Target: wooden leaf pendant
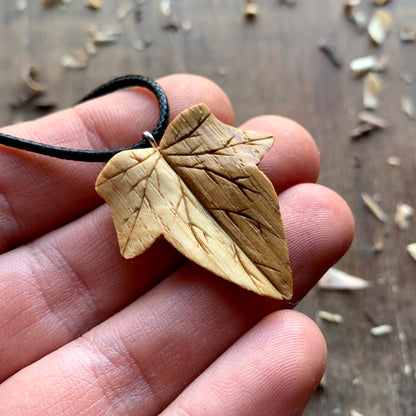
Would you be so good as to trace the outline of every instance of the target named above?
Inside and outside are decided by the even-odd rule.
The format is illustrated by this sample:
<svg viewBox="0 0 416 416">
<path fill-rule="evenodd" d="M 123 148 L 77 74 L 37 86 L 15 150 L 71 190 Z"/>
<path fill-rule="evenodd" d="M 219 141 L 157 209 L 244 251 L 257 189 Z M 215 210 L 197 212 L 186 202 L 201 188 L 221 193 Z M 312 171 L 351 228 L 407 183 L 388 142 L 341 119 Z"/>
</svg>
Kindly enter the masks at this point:
<svg viewBox="0 0 416 416">
<path fill-rule="evenodd" d="M 110 160 L 97 179 L 96 190 L 109 204 L 116 229 L 121 252 L 125 258 L 132 258 L 144 252 L 161 235 L 187 258 L 223 278 L 259 294 L 279 299 L 290 299 L 292 295 L 292 279 L 287 246 L 276 193 L 270 180 L 256 167 L 275 139 L 266 133 L 240 130 L 219 122 L 203 103 L 188 109 L 175 118 L 168 127 L 158 147 L 125 151 L 119 153 Z"/>
</svg>

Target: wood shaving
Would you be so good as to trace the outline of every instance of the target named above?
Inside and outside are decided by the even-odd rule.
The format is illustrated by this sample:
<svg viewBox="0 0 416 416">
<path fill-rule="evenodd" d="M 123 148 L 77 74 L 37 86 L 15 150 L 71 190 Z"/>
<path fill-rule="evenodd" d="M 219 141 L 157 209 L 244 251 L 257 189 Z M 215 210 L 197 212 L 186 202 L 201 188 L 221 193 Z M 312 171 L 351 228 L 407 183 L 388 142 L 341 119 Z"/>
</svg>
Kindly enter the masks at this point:
<svg viewBox="0 0 416 416">
<path fill-rule="evenodd" d="M 244 16 L 248 19 L 253 19 L 257 17 L 258 13 L 258 5 L 256 0 L 244 0 L 243 11 Z"/>
<path fill-rule="evenodd" d="M 416 40 L 416 27 L 412 25 L 403 25 L 400 31 L 400 38 L 402 42 L 415 42 Z"/>
<path fill-rule="evenodd" d="M 392 25 L 392 18 L 390 13 L 385 10 L 376 10 L 373 15 L 369 23 L 368 28 L 368 32 L 370 37 L 374 42 L 378 46 L 382 45 L 385 41 L 390 30 Z"/>
<path fill-rule="evenodd" d="M 191 21 L 189 20 L 184 20 L 181 25 L 183 31 L 186 32 L 190 32 L 192 30 L 193 26 Z"/>
<path fill-rule="evenodd" d="M 117 14 L 117 19 L 122 20 L 124 20 L 134 8 L 134 4 L 132 3 L 124 3 L 117 8 L 116 16 Z"/>
<path fill-rule="evenodd" d="M 373 124 L 369 123 L 363 123 L 358 126 L 354 128 L 351 130 L 349 135 L 351 139 L 358 139 L 369 134 L 375 130 L 376 128 Z"/>
<path fill-rule="evenodd" d="M 26 0 L 17 0 L 16 3 L 16 9 L 18 12 L 22 12 L 26 10 L 28 6 L 28 1 Z"/>
<path fill-rule="evenodd" d="M 390 325 L 385 324 L 381 325 L 371 328 L 370 331 L 373 336 L 377 337 L 389 334 L 393 332 L 393 327 Z"/>
<path fill-rule="evenodd" d="M 407 251 L 414 261 L 416 261 L 416 243 L 412 243 L 408 245 L 407 244 L 406 250 L 407 248 Z"/>
<path fill-rule="evenodd" d="M 143 39 L 136 39 L 133 44 L 133 46 L 136 50 L 141 51 L 143 51 L 150 47 L 152 43 L 152 41 L 149 37 L 149 39 L 141 40 Z"/>
<path fill-rule="evenodd" d="M 381 253 L 383 250 L 384 252 L 384 238 L 383 234 L 378 234 L 374 237 L 373 244 L 373 251 L 376 253 Z"/>
<path fill-rule="evenodd" d="M 173 31 L 177 31 L 180 29 L 180 25 L 178 21 L 171 17 L 169 17 L 165 19 L 161 26 L 163 30 Z"/>
<path fill-rule="evenodd" d="M 38 71 L 36 67 L 37 66 L 31 65 L 24 71 L 23 75 L 23 79 L 25 83 L 25 84 L 32 93 L 36 95 L 40 95 L 45 93 L 46 91 L 46 87 L 37 81 L 37 79 Z"/>
<path fill-rule="evenodd" d="M 331 290 L 359 290 L 367 288 L 369 286 L 369 282 L 363 279 L 349 274 L 336 268 L 332 267 L 326 272 L 320 280 L 317 285 L 320 289 Z"/>
<path fill-rule="evenodd" d="M 101 0 L 88 0 L 86 4 L 87 7 L 93 10 L 100 10 L 103 6 L 103 4 Z"/>
<path fill-rule="evenodd" d="M 384 211 L 380 206 L 376 200 L 367 193 L 363 192 L 362 191 L 361 196 L 365 206 L 371 211 L 376 218 L 382 222 L 387 222 L 388 218 L 387 214 Z"/>
<path fill-rule="evenodd" d="M 414 214 L 414 208 L 407 204 L 402 203 L 398 203 L 396 209 L 395 218 L 395 222 L 399 229 L 401 230 L 405 230 L 409 228 L 410 226 L 410 219 Z"/>
<path fill-rule="evenodd" d="M 42 6 L 46 8 L 49 7 L 53 6 L 61 2 L 59 1 L 61 0 L 42 0 Z"/>
<path fill-rule="evenodd" d="M 391 156 L 387 158 L 387 163 L 391 166 L 400 166 L 402 162 L 402 159 L 399 157 L 395 156 Z"/>
<path fill-rule="evenodd" d="M 85 50 L 89 56 L 95 56 L 98 54 L 98 50 L 96 45 L 90 40 L 86 42 L 84 48 L 85 46 Z"/>
<path fill-rule="evenodd" d="M 318 313 L 319 318 L 328 322 L 335 323 L 337 323 L 338 324 L 343 322 L 343 316 L 339 314 L 335 313 L 333 313 L 323 310 L 319 310 Z"/>
<path fill-rule="evenodd" d="M 369 55 L 371 56 L 366 56 L 354 59 L 350 63 L 350 69 L 354 77 L 358 78 L 366 74 L 371 71 L 374 72 L 384 72 L 389 68 L 390 59 L 385 55 L 383 55 L 379 58 L 373 55 Z"/>
<path fill-rule="evenodd" d="M 348 18 L 351 18 L 353 12 L 355 7 L 361 4 L 361 0 L 345 0 L 342 5 L 344 13 Z"/>
<path fill-rule="evenodd" d="M 379 107 L 379 95 L 381 91 L 382 87 L 382 83 L 381 79 L 378 75 L 373 73 L 370 73 L 365 76 L 363 86 L 363 104 L 364 108 L 374 110 Z"/>
<path fill-rule="evenodd" d="M 160 12 L 163 17 L 167 17 L 171 16 L 171 1 L 169 0 L 161 0 L 160 3 Z"/>
<path fill-rule="evenodd" d="M 372 125 L 376 128 L 380 129 L 384 129 L 386 128 L 388 123 L 386 119 L 375 114 L 367 111 L 363 111 L 358 114 L 358 118 L 361 124 L 362 123 L 367 124 L 367 123 Z"/>
<path fill-rule="evenodd" d="M 104 45 L 112 44 L 117 42 L 119 37 L 121 33 L 121 28 L 108 27 L 100 30 L 94 25 L 90 25 L 88 32 L 89 32 L 91 41 L 97 46 Z"/>
<path fill-rule="evenodd" d="M 226 66 L 222 65 L 221 65 L 217 68 L 216 72 L 219 76 L 223 77 L 227 75 L 228 71 Z"/>
<path fill-rule="evenodd" d="M 372 3 L 377 6 L 383 6 L 390 2 L 390 0 L 372 0 Z"/>
<path fill-rule="evenodd" d="M 377 62 L 377 58 L 375 56 L 371 55 L 370 56 L 366 56 L 358 58 L 355 59 L 350 62 L 350 69 L 354 77 L 359 77 L 364 75 L 373 69 Z"/>
<path fill-rule="evenodd" d="M 78 50 L 72 55 L 68 54 L 64 54 L 61 59 L 61 64 L 64 68 L 71 69 L 75 69 L 79 70 L 84 69 L 88 66 L 88 60 L 89 62 L 88 56 L 86 52 L 82 50 Z"/>
<path fill-rule="evenodd" d="M 335 67 L 338 68 L 342 67 L 342 62 L 335 49 L 332 45 L 329 45 L 325 39 L 320 39 L 318 42 L 318 47 Z"/>
<path fill-rule="evenodd" d="M 408 96 L 402 96 L 401 99 L 401 108 L 404 113 L 410 118 L 412 119 L 416 119 L 416 108 L 414 103 L 412 99 Z"/>
<path fill-rule="evenodd" d="M 356 377 L 352 380 L 351 384 L 355 386 L 363 384 L 362 383 L 362 379 L 360 377 Z"/>
</svg>

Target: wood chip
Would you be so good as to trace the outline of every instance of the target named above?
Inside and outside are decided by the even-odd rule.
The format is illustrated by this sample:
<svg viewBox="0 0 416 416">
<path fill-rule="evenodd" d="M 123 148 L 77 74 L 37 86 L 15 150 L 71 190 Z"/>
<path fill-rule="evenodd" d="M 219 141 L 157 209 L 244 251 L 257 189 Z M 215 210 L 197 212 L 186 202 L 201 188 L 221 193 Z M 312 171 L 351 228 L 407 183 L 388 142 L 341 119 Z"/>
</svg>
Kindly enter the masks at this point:
<svg viewBox="0 0 416 416">
<path fill-rule="evenodd" d="M 377 6 L 383 6 L 390 2 L 390 0 L 372 0 L 372 3 Z"/>
<path fill-rule="evenodd" d="M 416 119 L 416 108 L 414 103 L 412 99 L 408 96 L 402 96 L 401 99 L 401 108 L 404 113 L 411 119 Z"/>
<path fill-rule="evenodd" d="M 351 130 L 349 135 L 351 139 L 358 139 L 364 136 L 368 135 L 376 129 L 376 128 L 373 124 L 369 123 L 362 123 Z"/>
<path fill-rule="evenodd" d="M 362 191 L 361 196 L 365 206 L 371 211 L 376 218 L 382 222 L 387 222 L 388 218 L 387 214 L 384 211 L 380 206 L 376 200 L 367 193 L 363 192 Z"/>
<path fill-rule="evenodd" d="M 376 10 L 373 15 L 369 23 L 368 28 L 368 32 L 370 37 L 374 42 L 378 46 L 382 45 L 385 41 L 390 30 L 392 25 L 392 18 L 390 13 L 385 10 Z"/>
<path fill-rule="evenodd" d="M 364 416 L 364 415 L 354 409 L 351 409 L 350 412 L 350 416 Z"/>
<path fill-rule="evenodd" d="M 400 203 L 396 205 L 395 222 L 396 224 L 400 230 L 405 230 L 409 228 L 410 226 L 410 219 L 414 214 L 414 208 L 408 204 Z"/>
<path fill-rule="evenodd" d="M 323 310 L 319 310 L 318 313 L 319 318 L 328 322 L 335 323 L 337 323 L 338 324 L 343 322 L 343 316 L 339 314 L 335 313 L 333 313 Z"/>
<path fill-rule="evenodd" d="M 384 238 L 383 234 L 378 234 L 374 237 L 373 244 L 373 251 L 376 253 L 381 253 L 383 250 L 384 252 Z"/>
<path fill-rule="evenodd" d="M 390 61 L 386 55 L 382 55 L 381 57 L 377 57 L 373 55 L 369 55 L 371 56 L 366 56 L 354 59 L 350 63 L 350 69 L 352 74 L 356 79 L 366 74 L 371 71 L 374 72 L 384 72 L 388 69 Z"/>
<path fill-rule="evenodd" d="M 18 12 L 22 12 L 26 10 L 28 6 L 28 1 L 26 0 L 17 0 L 16 3 L 16 9 Z"/>
<path fill-rule="evenodd" d="M 391 166 L 400 166 L 402 162 L 402 159 L 400 157 L 394 156 L 389 156 L 387 159 L 387 163 Z"/>
<path fill-rule="evenodd" d="M 93 10 L 100 10 L 103 6 L 103 4 L 101 0 L 87 0 L 86 6 L 89 8 Z"/>
<path fill-rule="evenodd" d="M 409 24 L 402 26 L 402 27 L 400 31 L 400 38 L 402 42 L 415 42 L 416 40 L 416 27 L 412 25 L 407 25 Z"/>
<path fill-rule="evenodd" d="M 86 42 L 84 48 L 85 46 L 85 51 L 86 51 L 88 55 L 92 56 L 96 56 L 98 54 L 98 50 L 96 45 L 90 40 Z"/>
<path fill-rule="evenodd" d="M 165 19 L 161 26 L 163 30 L 172 31 L 178 31 L 180 28 L 180 24 L 177 20 L 170 16 Z"/>
<path fill-rule="evenodd" d="M 359 290 L 367 288 L 369 286 L 369 282 L 363 279 L 349 274 L 336 268 L 331 267 L 323 276 L 320 280 L 317 285 L 320 289 L 329 290 Z"/>
<path fill-rule="evenodd" d="M 370 73 L 365 76 L 363 84 L 363 104 L 364 108 L 374 110 L 379 107 L 379 95 L 381 91 L 382 87 L 382 83 L 381 79 L 379 75 L 372 73 Z"/>
<path fill-rule="evenodd" d="M 184 20 L 181 25 L 183 31 L 187 33 L 191 31 L 193 27 L 192 21 L 188 19 L 186 20 Z"/>
<path fill-rule="evenodd" d="M 117 42 L 121 33 L 121 29 L 117 27 L 110 27 L 104 28 L 100 30 L 94 25 L 90 25 L 88 32 L 89 32 L 91 41 L 97 46 L 106 45 L 112 44 Z"/>
<path fill-rule="evenodd" d="M 375 65 L 377 62 L 377 57 L 373 55 L 369 55 L 371 56 L 366 56 L 358 58 L 355 59 L 350 62 L 350 69 L 354 77 L 359 77 L 364 75 L 373 69 Z"/>
<path fill-rule="evenodd" d="M 414 261 L 416 261 L 416 243 L 412 243 L 408 245 L 407 244 L 406 250 L 407 248 L 407 251 Z"/>
<path fill-rule="evenodd" d="M 351 18 L 353 12 L 356 6 L 358 6 L 361 2 L 361 0 L 345 0 L 342 5 L 344 13 L 345 14 L 347 18 Z"/>
<path fill-rule="evenodd" d="M 390 334 L 393 332 L 393 327 L 390 325 L 384 324 L 382 325 L 381 325 L 371 328 L 370 331 L 373 336 L 377 337 L 385 335 Z"/>
<path fill-rule="evenodd" d="M 258 13 L 258 5 L 257 0 L 244 0 L 243 11 L 244 16 L 248 19 L 253 19 L 257 17 Z"/>
<path fill-rule="evenodd" d="M 358 118 L 361 124 L 362 123 L 367 124 L 367 123 L 372 125 L 376 128 L 380 129 L 384 129 L 386 128 L 388 124 L 386 119 L 373 113 L 367 111 L 363 111 L 358 114 Z"/>
<path fill-rule="evenodd" d="M 143 253 L 160 235 L 191 260 L 221 277 L 259 294 L 279 299 L 292 297 L 292 281 L 287 247 L 275 192 L 271 183 L 257 167 L 266 151 L 271 147 L 274 139 L 270 134 L 252 131 L 242 131 L 218 121 L 205 105 L 200 104 L 187 109 L 173 120 L 166 130 L 159 144 L 149 148 L 119 152 L 107 164 L 97 179 L 96 190 L 109 204 L 116 228 L 121 254 L 128 259 Z"/>
<path fill-rule="evenodd" d="M 59 1 L 61 0 L 42 0 L 42 6 L 46 8 L 49 7 L 53 6 L 61 2 Z"/>
<path fill-rule="evenodd" d="M 319 39 L 318 43 L 318 47 L 334 66 L 334 67 L 339 68 L 342 66 L 342 61 L 338 55 L 338 54 L 335 49 L 334 46 L 328 44 L 326 40 L 324 39 Z"/>
<path fill-rule="evenodd" d="M 32 93 L 36 95 L 41 95 L 45 93 L 46 91 L 46 87 L 37 81 L 38 71 L 36 67 L 37 66 L 31 65 L 25 69 L 23 75 L 23 79 L 25 83 L 25 84 Z"/>
<path fill-rule="evenodd" d="M 134 4 L 130 2 L 128 3 L 124 3 L 117 8 L 117 13 L 116 11 L 117 19 L 122 20 L 124 20 L 134 8 Z"/>
<path fill-rule="evenodd" d="M 68 54 L 64 54 L 61 59 L 61 64 L 64 68 L 71 69 L 81 70 L 86 68 L 88 65 L 89 60 L 88 56 L 86 52 L 82 50 L 78 50 L 72 55 Z"/>
<path fill-rule="evenodd" d="M 368 23 L 368 18 L 365 12 L 361 10 L 357 10 L 357 6 L 359 6 L 362 0 L 348 0 L 343 2 L 343 9 L 345 17 L 352 22 L 353 22 L 356 27 L 360 32 L 366 30 Z"/>
<path fill-rule="evenodd" d="M 133 44 L 133 46 L 136 50 L 140 51 L 144 51 L 145 50 L 151 46 L 153 42 L 152 39 L 148 38 L 149 39 L 136 39 Z"/>
<path fill-rule="evenodd" d="M 171 0 L 161 0 L 160 3 L 160 12 L 162 16 L 163 17 L 167 17 L 171 16 Z"/>
</svg>

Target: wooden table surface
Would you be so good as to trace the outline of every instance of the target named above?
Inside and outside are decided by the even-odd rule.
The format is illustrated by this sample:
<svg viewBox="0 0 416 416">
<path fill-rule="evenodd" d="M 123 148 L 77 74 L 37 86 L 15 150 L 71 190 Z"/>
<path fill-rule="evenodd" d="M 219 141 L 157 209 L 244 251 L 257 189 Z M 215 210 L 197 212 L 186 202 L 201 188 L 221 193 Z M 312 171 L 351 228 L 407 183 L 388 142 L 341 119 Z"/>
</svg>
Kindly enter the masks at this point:
<svg viewBox="0 0 416 416">
<path fill-rule="evenodd" d="M 39 69 L 39 78 L 48 87 L 47 100 L 58 103 L 60 108 L 69 107 L 93 87 L 113 77 L 128 73 L 146 74 L 155 78 L 174 72 L 190 72 L 211 78 L 225 90 L 235 107 L 237 124 L 260 113 L 274 113 L 293 118 L 307 128 L 317 141 L 322 157 L 322 171 L 319 182 L 337 191 L 347 200 L 356 218 L 356 238 L 350 250 L 336 267 L 371 281 L 370 289 L 351 293 L 313 290 L 298 308 L 313 318 L 320 309 L 343 314 L 344 322 L 338 325 L 317 320 L 328 342 L 329 358 L 325 387 L 314 394 L 305 415 L 349 415 L 352 408 L 365 415 L 416 415 L 416 264 L 406 251 L 406 245 L 416 241 L 416 217 L 407 231 L 399 230 L 393 220 L 397 202 L 403 202 L 416 206 L 416 188 L 414 184 L 416 168 L 416 121 L 405 116 L 400 107 L 401 95 L 408 95 L 416 101 L 416 83 L 405 83 L 402 73 L 416 74 L 416 43 L 404 44 L 399 39 L 400 26 L 407 23 L 416 24 L 416 5 L 414 0 L 394 0 L 385 7 L 393 16 L 393 27 L 384 46 L 376 47 L 343 16 L 341 0 L 299 0 L 294 8 L 273 0 L 260 1 L 258 18 L 250 24 L 242 17 L 240 0 L 172 1 L 172 15 L 180 27 L 176 31 L 163 29 L 158 0 L 143 2 L 141 20 L 132 12 L 121 22 L 116 16 L 119 5 L 130 2 L 103 0 L 105 6 L 99 11 L 89 11 L 81 0 L 43 10 L 40 0 L 32 0 L 25 11 L 16 11 L 16 1 L 6 0 L 0 3 L 0 36 L 2 46 L 0 50 L 0 123 L 6 124 L 37 116 L 37 112 L 10 110 L 9 105 L 22 86 L 21 71 L 33 62 Z M 387 129 L 355 141 L 349 139 L 349 131 L 356 125 L 357 113 L 362 110 L 362 79 L 352 79 L 348 64 L 354 57 L 387 54 L 390 59 L 390 68 L 382 75 L 383 87 L 378 114 L 387 118 L 389 125 Z M 100 48 L 86 70 L 68 70 L 61 67 L 61 56 L 83 47 L 88 36 L 87 28 L 93 22 L 99 27 L 118 25 L 122 31 L 117 44 Z M 389 219 L 386 223 L 379 222 L 364 206 L 360 197 L 362 191 L 377 196 Z M 339 70 L 316 48 L 319 38 L 327 39 L 336 49 L 344 64 Z M 370 334 L 370 328 L 378 324 L 389 324 L 394 328 L 392 334 L 377 338 Z M 374 253 L 373 242 L 377 236 L 384 236 L 384 251 Z M 401 157 L 401 165 L 393 167 L 386 162 L 389 156 Z M 367 14 L 375 11 L 369 0 L 363 0 L 361 7 Z M 134 48 L 140 41 L 151 43 L 147 49 L 140 51 Z M 193 24 L 190 32 L 181 28 L 183 22 Z"/>
</svg>

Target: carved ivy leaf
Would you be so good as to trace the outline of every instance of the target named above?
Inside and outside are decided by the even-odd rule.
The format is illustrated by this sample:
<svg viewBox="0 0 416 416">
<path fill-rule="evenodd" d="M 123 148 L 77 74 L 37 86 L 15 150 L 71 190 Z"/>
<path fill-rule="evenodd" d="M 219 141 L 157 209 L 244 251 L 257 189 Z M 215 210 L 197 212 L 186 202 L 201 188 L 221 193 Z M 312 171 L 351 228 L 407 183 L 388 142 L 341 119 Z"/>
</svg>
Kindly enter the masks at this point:
<svg viewBox="0 0 416 416">
<path fill-rule="evenodd" d="M 219 122 L 204 104 L 199 104 L 183 112 L 170 124 L 157 148 L 140 149 L 121 152 L 110 160 L 97 179 L 96 190 L 109 204 L 117 233 L 121 252 L 124 257 L 131 258 L 143 253 L 161 235 L 186 257 L 217 275 L 256 293 L 279 299 L 290 299 L 292 295 L 292 279 L 284 230 L 280 215 L 278 199 L 271 182 L 256 166 L 274 141 L 273 137 L 264 133 L 240 130 Z"/>
</svg>

